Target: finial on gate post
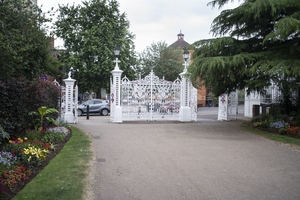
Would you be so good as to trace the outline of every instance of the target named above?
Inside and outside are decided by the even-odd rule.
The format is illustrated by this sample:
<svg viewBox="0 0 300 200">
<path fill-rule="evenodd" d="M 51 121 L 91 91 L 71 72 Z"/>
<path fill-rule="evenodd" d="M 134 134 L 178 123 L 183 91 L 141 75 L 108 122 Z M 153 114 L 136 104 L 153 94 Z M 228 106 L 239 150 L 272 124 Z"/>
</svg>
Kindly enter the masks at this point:
<svg viewBox="0 0 300 200">
<path fill-rule="evenodd" d="M 73 70 L 73 67 L 71 67 L 69 72 L 68 73 L 68 79 L 71 79 L 71 75 Z"/>
</svg>

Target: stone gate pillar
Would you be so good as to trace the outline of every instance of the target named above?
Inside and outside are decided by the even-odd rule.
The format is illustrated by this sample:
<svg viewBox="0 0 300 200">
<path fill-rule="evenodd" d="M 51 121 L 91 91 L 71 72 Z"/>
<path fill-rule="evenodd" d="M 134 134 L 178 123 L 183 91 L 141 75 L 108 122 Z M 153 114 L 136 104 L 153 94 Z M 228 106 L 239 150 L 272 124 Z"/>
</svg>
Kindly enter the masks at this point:
<svg viewBox="0 0 300 200">
<path fill-rule="evenodd" d="M 123 71 L 119 69 L 118 64 L 119 61 L 117 57 L 115 63 L 116 63 L 115 68 L 113 71 L 111 71 L 113 78 L 113 80 L 111 88 L 111 105 L 110 103 L 111 108 L 110 121 L 113 122 L 121 123 L 122 121 L 122 109 L 120 100 L 121 98 L 121 76 Z"/>
<path fill-rule="evenodd" d="M 76 80 L 75 80 L 71 78 L 71 74 L 69 71 L 69 76 L 68 78 L 63 80 L 64 81 L 66 86 L 65 93 L 65 107 L 64 120 L 69 123 L 76 123 L 76 120 L 74 116 L 73 109 L 75 108 L 74 105 L 73 98 L 74 100 L 74 84 Z"/>
</svg>

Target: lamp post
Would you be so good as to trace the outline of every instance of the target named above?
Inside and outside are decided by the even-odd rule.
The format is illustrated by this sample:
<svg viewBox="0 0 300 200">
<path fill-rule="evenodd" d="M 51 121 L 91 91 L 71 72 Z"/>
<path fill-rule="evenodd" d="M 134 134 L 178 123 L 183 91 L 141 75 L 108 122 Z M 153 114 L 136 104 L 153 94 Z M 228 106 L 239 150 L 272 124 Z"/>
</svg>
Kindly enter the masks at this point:
<svg viewBox="0 0 300 200">
<path fill-rule="evenodd" d="M 120 53 L 120 48 L 117 44 L 116 47 L 114 49 L 115 60 L 112 62 L 116 62 L 115 67 L 113 71 L 111 71 L 113 78 L 113 80 L 111 90 L 111 108 L 110 121 L 113 122 L 118 122 L 118 123 L 122 122 L 122 115 L 121 100 L 120 102 L 121 96 L 121 76 L 123 71 L 119 69 L 118 64 L 121 61 L 119 60 L 118 60 Z"/>
<path fill-rule="evenodd" d="M 118 63 L 121 61 L 118 60 L 121 48 L 120 50 L 120 48 L 117 44 L 114 49 L 114 53 L 115 57 L 116 60 L 114 62 L 116 63 L 115 68 L 115 70 L 119 70 Z"/>
<path fill-rule="evenodd" d="M 184 73 L 187 69 L 187 64 L 188 66 L 187 61 L 189 58 L 189 53 L 185 47 L 184 49 L 183 56 L 184 62 L 183 66 L 184 64 Z"/>
</svg>

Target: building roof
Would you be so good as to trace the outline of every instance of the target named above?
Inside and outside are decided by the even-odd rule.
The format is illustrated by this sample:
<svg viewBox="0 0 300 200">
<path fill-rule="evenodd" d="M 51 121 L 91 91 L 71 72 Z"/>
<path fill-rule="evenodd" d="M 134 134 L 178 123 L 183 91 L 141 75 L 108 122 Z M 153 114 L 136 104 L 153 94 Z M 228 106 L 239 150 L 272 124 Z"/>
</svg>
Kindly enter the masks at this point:
<svg viewBox="0 0 300 200">
<path fill-rule="evenodd" d="M 184 40 L 184 34 L 181 33 L 181 30 L 179 34 L 177 34 L 178 39 L 177 40 L 177 41 L 170 45 L 168 48 L 178 48 L 182 49 L 183 48 L 187 48 L 187 47 L 191 45 L 187 42 L 185 41 Z"/>
</svg>

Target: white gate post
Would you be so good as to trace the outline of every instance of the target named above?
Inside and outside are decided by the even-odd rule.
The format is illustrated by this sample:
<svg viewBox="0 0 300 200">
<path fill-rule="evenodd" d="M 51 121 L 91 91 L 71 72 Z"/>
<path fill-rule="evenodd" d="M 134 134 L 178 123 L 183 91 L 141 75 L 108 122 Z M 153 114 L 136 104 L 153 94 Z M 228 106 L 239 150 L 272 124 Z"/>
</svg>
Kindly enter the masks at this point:
<svg viewBox="0 0 300 200">
<path fill-rule="evenodd" d="M 75 120 L 73 112 L 74 106 L 73 100 L 74 88 L 74 84 L 76 80 L 72 79 L 71 76 L 71 72 L 69 72 L 69 76 L 68 78 L 63 80 L 65 82 L 66 88 L 65 105 L 65 109 L 64 120 L 69 123 L 75 123 Z"/>
<path fill-rule="evenodd" d="M 189 85 L 190 87 L 189 81 L 187 77 L 188 73 L 187 72 L 187 60 L 189 57 L 189 53 L 186 49 L 185 52 L 183 54 L 185 62 L 184 63 L 184 70 L 180 75 L 182 80 L 181 83 L 181 104 L 179 112 L 179 121 L 184 122 L 190 122 L 192 117 L 190 104 L 190 90 Z"/>
<path fill-rule="evenodd" d="M 114 90 L 112 91 L 111 92 L 111 106 L 113 107 L 110 112 L 115 112 L 111 114 L 110 119 L 111 122 L 118 122 L 118 123 L 122 122 L 122 109 L 120 100 L 121 96 L 121 75 L 123 71 L 119 69 L 118 64 L 120 62 L 116 56 L 116 60 L 114 61 L 116 64 L 114 70 L 112 71 L 111 72 L 113 76 L 113 87 L 110 87 Z"/>
</svg>

